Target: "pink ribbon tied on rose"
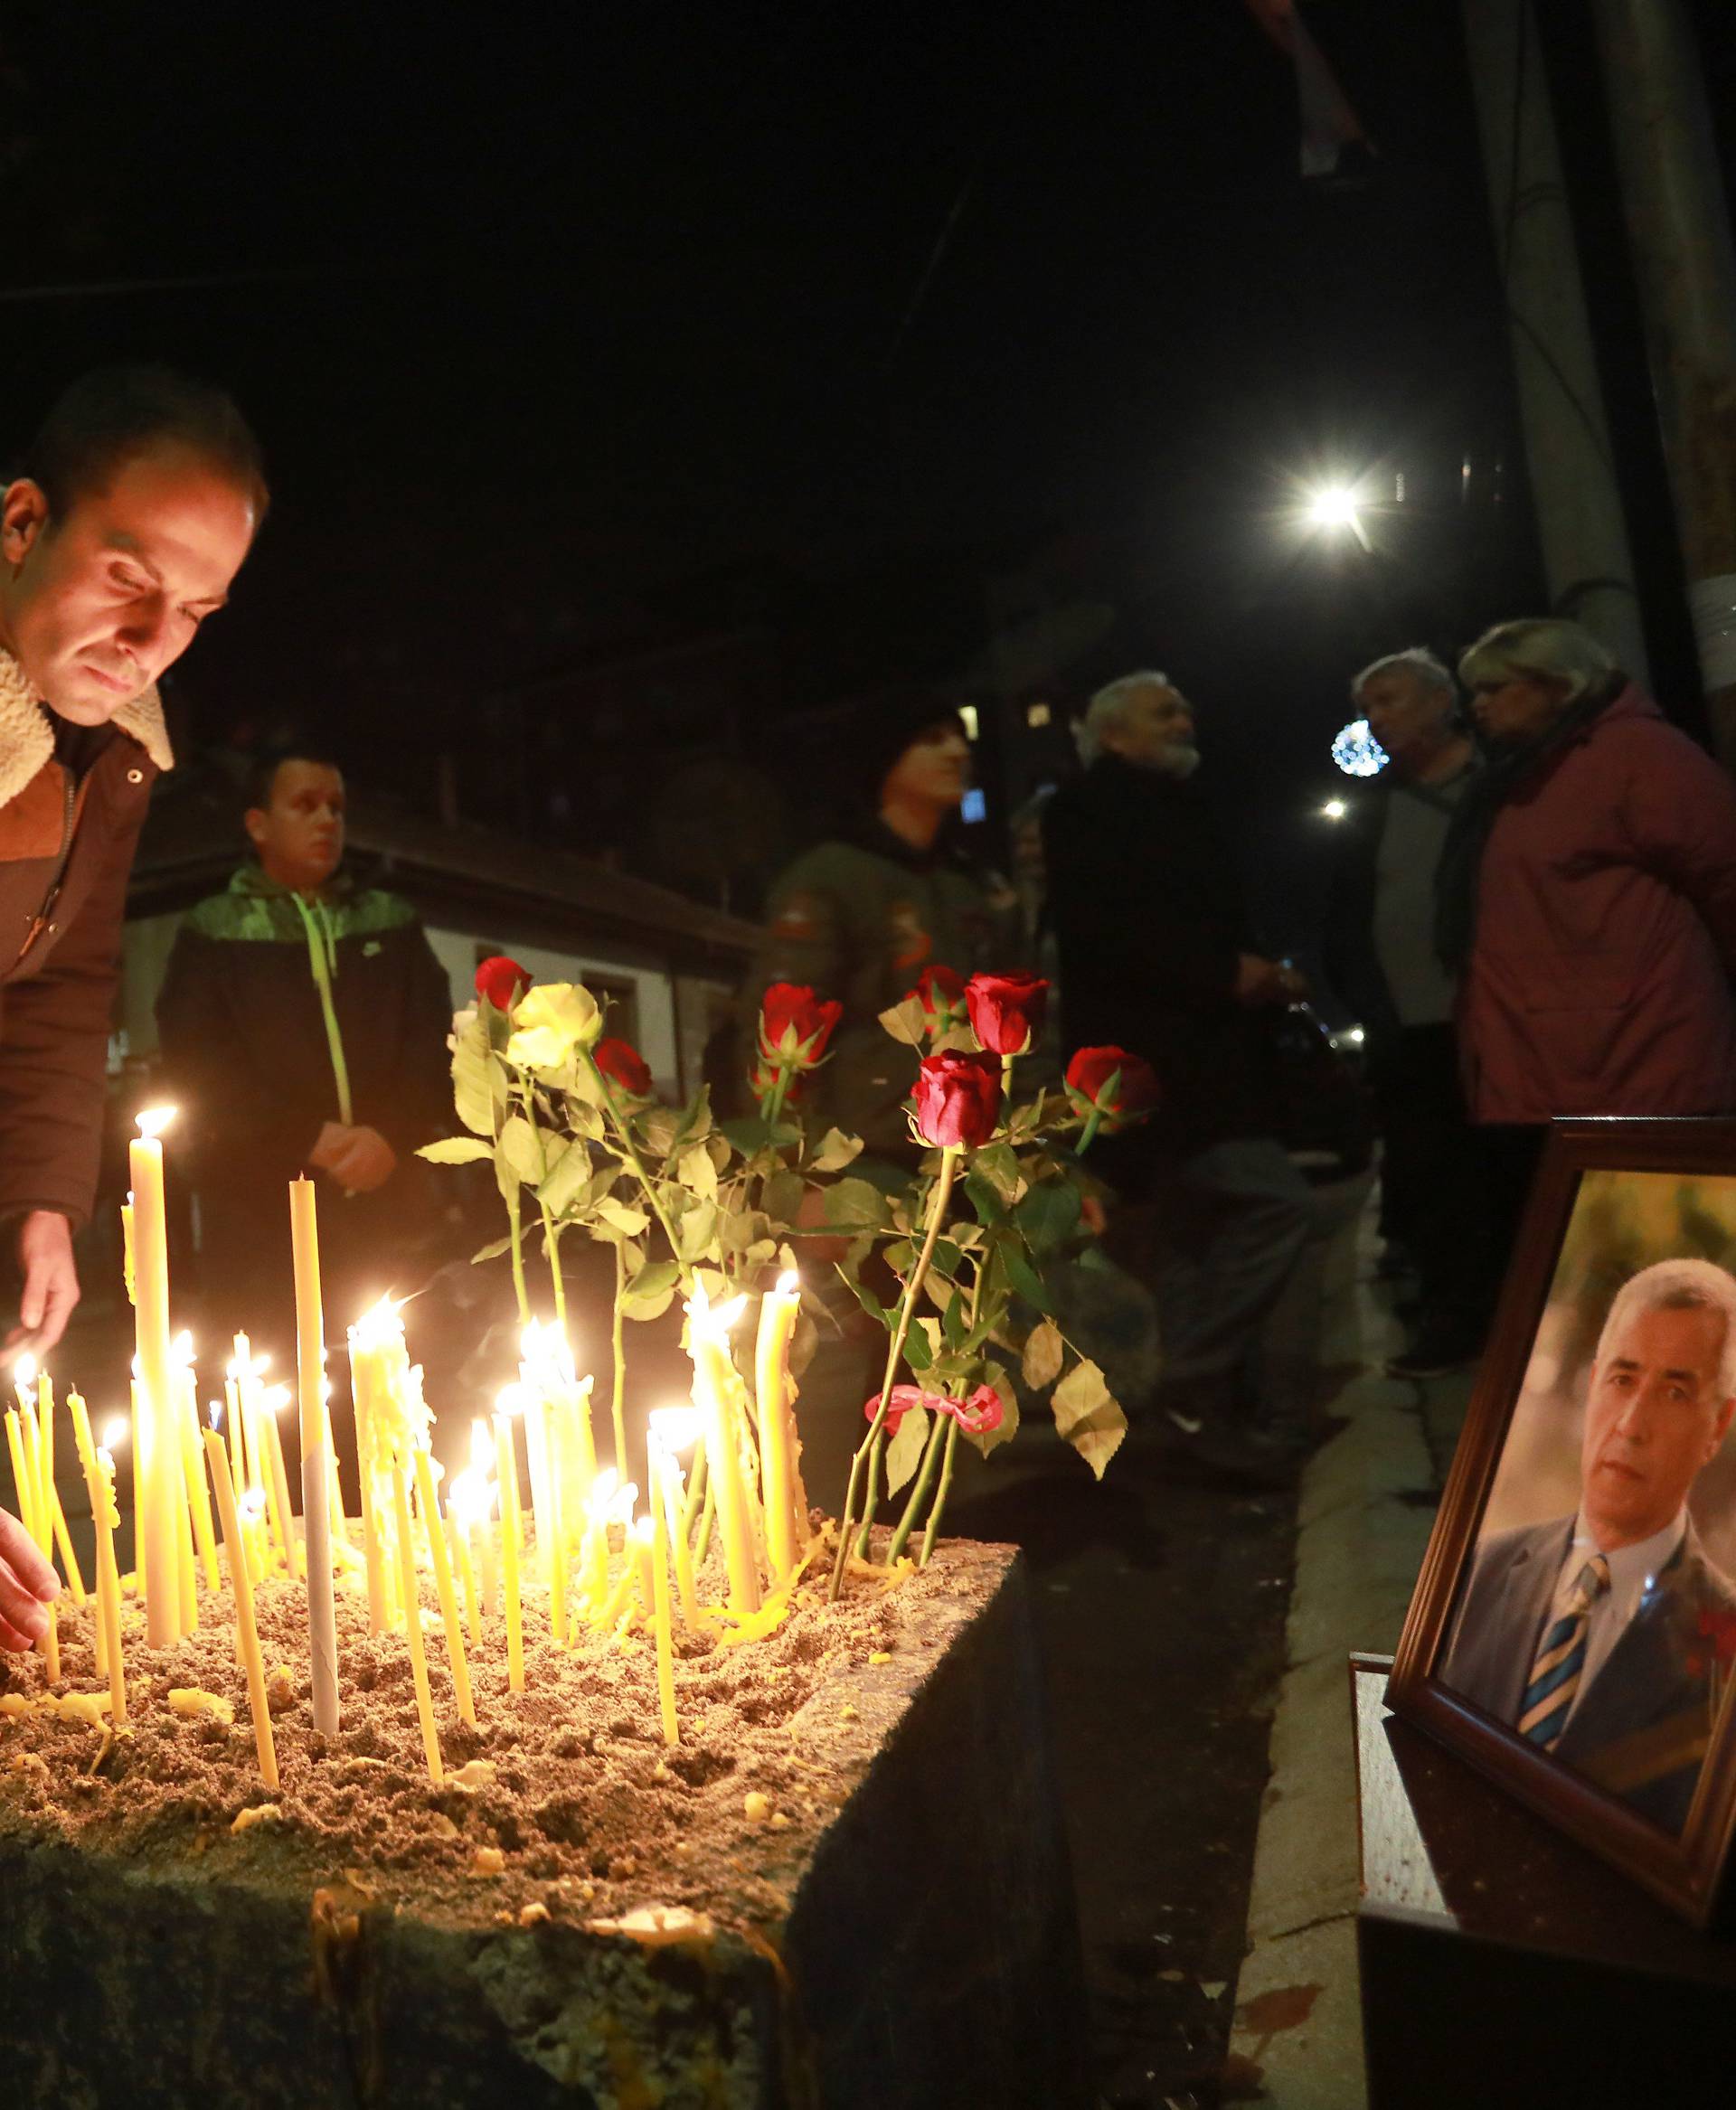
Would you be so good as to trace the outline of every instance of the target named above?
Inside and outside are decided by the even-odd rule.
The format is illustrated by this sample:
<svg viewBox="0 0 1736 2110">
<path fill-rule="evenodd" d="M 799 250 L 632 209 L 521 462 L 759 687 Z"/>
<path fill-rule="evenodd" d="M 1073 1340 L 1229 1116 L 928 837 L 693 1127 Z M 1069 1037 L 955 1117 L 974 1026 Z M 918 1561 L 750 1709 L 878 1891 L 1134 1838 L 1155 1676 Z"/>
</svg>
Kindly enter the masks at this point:
<svg viewBox="0 0 1736 2110">
<path fill-rule="evenodd" d="M 1005 1415 L 999 1395 L 988 1385 L 978 1386 L 966 1401 L 958 1401 L 912 1384 L 894 1385 L 884 1425 L 889 1434 L 896 1436 L 905 1412 L 917 1406 L 952 1416 L 966 1435 L 977 1436 L 990 1433 L 1000 1427 Z M 874 1395 L 865 1403 L 864 1417 L 872 1424 L 880 1409 L 881 1395 Z"/>
</svg>

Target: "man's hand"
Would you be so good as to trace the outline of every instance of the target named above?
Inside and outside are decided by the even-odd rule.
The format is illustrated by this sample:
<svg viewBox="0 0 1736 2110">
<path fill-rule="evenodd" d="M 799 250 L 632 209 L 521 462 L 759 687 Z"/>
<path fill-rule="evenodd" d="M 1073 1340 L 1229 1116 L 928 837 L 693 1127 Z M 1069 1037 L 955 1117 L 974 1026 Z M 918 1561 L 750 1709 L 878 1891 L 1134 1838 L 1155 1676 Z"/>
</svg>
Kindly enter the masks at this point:
<svg viewBox="0 0 1736 2110">
<path fill-rule="evenodd" d="M 42 1359 L 60 1340 L 80 1295 L 73 1256 L 71 1226 L 67 1218 L 54 1210 L 33 1210 L 24 1218 L 18 1236 L 18 1255 L 23 1276 L 18 1323 L 6 1338 L 5 1348 L 15 1354 L 31 1353 Z"/>
<path fill-rule="evenodd" d="M 60 1596 L 60 1583 L 51 1565 L 44 1559 L 23 1525 L 10 1513 L 0 1508 L 0 1650 L 20 1653 L 28 1651 L 46 1633 L 48 1606 Z"/>
<path fill-rule="evenodd" d="M 365 1126 L 347 1126 L 329 1122 L 325 1124 L 311 1155 L 311 1163 L 326 1173 L 347 1192 L 369 1192 L 382 1185 L 396 1169 L 396 1154 L 379 1131 Z"/>
</svg>

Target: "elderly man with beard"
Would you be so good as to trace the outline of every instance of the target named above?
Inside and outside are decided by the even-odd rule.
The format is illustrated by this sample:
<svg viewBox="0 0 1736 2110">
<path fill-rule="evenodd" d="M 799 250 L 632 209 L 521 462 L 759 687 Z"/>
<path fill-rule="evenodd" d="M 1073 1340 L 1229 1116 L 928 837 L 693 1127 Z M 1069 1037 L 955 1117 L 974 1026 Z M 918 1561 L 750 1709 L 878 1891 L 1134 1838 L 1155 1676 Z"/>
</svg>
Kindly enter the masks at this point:
<svg viewBox="0 0 1736 2110">
<path fill-rule="evenodd" d="M 1168 1423 L 1212 1466 L 1238 1476 L 1279 1484 L 1293 1475 L 1306 1441 L 1306 1404 L 1264 1395 L 1259 1337 L 1316 1225 L 1312 1193 L 1278 1141 L 1270 1040 L 1260 1016 L 1307 994 L 1301 976 L 1252 950 L 1236 863 L 1197 787 L 1194 709 L 1165 675 L 1143 671 L 1112 683 L 1090 700 L 1080 739 L 1087 769 L 1052 798 L 1043 819 L 1052 918 L 1059 947 L 1065 1044 L 1120 1046 L 1147 1060 L 1160 1080 L 1164 1103 L 1151 1121 L 1109 1141 L 1099 1163 L 1122 1199 L 1110 1225 L 1110 1247 L 1134 1274 L 1153 1273 L 1165 1326 L 1162 1403 Z"/>
<path fill-rule="evenodd" d="M 1577 1514 L 1495 1533 L 1478 1545 L 1441 1680 L 1537 1746 L 1598 1781 L 1674 1834 L 1684 1826 L 1716 1711 L 1712 1669 L 1736 1635 L 1736 1585 L 1710 1560 L 1687 1512 L 1694 1480 L 1720 1450 L 1736 1410 L 1736 1278 L 1708 1261 L 1684 1258 L 1660 1261 L 1628 1278 L 1611 1303 L 1591 1368 L 1580 1445 L 1581 1491 Z"/>
<path fill-rule="evenodd" d="M 234 405 L 219 391 L 158 369 L 120 368 L 89 374 L 58 399 L 0 495 L 0 1212 L 11 1224 L 23 1279 L 18 1320 L 5 1345 L 42 1353 L 59 1340 L 80 1295 L 71 1239 L 94 1203 L 108 1033 L 127 878 L 152 781 L 172 758 L 155 684 L 226 598 L 268 504 L 258 446 Z M 14 1520 L 0 1512 L 0 1648 L 25 1647 L 41 1633 L 55 1583 Z"/>
</svg>

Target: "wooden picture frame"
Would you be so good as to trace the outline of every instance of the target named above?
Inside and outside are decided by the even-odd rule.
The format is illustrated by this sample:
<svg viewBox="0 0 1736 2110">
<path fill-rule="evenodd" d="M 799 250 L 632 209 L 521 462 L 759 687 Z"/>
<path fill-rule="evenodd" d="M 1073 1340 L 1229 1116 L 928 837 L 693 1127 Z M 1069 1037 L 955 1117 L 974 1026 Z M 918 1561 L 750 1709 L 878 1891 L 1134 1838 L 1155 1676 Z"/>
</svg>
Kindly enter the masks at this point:
<svg viewBox="0 0 1736 2110">
<path fill-rule="evenodd" d="M 1609 1319 L 1620 1284 L 1657 1261 L 1708 1258 L 1736 1275 L 1736 1119 L 1606 1119 L 1553 1124 L 1397 1652 L 1387 1704 L 1702 1927 L 1721 1915 L 1736 1816 L 1736 1411 L 1716 1401 L 1736 1366 L 1715 1349 L 1646 1343 L 1731 1341 L 1731 1322 L 1713 1331 L 1705 1310 L 1664 1309 L 1668 1335 L 1634 1331 L 1656 1313 L 1640 1289 Z M 1599 1534 L 1613 1546 L 1599 1574 L 1604 1655 L 1573 1654 L 1585 1625 L 1562 1629 L 1583 1556 L 1599 1551 Z M 1685 1502 L 1690 1520 L 1637 1539 L 1625 1565 L 1617 1548 L 1656 1516 L 1694 1457 Z M 1571 1707 L 1556 1750 L 1539 1747 L 1550 1731 L 1550 1658 L 1563 1652 Z"/>
</svg>

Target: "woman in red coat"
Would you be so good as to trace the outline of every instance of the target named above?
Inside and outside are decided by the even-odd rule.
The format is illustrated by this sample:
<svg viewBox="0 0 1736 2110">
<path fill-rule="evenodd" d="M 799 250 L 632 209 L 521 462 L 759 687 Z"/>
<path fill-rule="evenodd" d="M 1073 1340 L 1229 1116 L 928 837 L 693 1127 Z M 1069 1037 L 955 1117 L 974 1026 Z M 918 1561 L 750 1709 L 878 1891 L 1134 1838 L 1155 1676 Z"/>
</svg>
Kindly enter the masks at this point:
<svg viewBox="0 0 1736 2110">
<path fill-rule="evenodd" d="M 1458 1027 L 1467 1103 L 1474 1121 L 1508 1130 L 1507 1155 L 1527 1173 L 1547 1121 L 1561 1115 L 1707 1115 L 1736 1109 L 1736 783 L 1628 680 L 1593 636 L 1571 622 L 1538 618 L 1495 626 L 1464 654 L 1459 668 L 1491 765 L 1458 813 L 1438 876 L 1438 941 L 1444 958 L 1459 968 Z"/>
</svg>

